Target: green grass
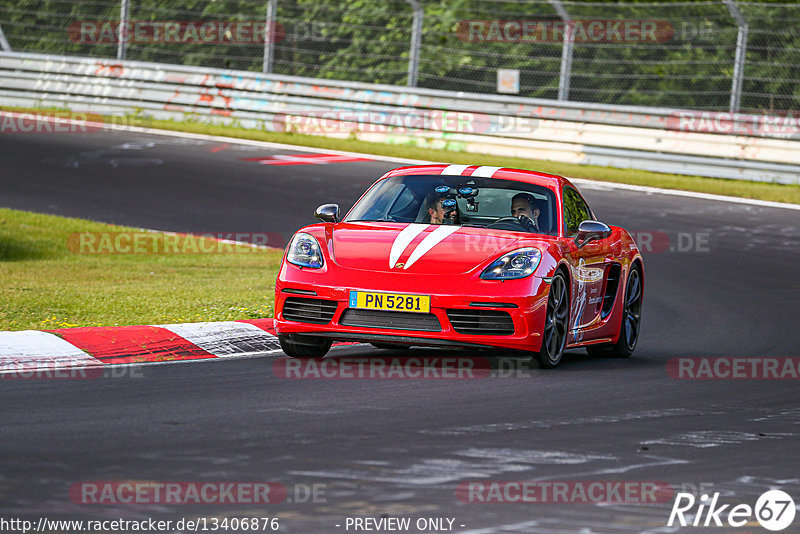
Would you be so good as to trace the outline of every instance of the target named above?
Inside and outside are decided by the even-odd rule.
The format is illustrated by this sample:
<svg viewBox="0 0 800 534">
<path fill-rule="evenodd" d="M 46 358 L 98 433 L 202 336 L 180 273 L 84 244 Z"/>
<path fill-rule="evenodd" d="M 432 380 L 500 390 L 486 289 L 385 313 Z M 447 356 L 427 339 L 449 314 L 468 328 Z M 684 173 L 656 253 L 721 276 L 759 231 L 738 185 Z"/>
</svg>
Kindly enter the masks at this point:
<svg viewBox="0 0 800 534">
<path fill-rule="evenodd" d="M 139 231 L 134 229 L 77 219 L 38 214 L 0 208 L 0 330 L 51 329 L 84 326 L 105 326 L 247 319 L 271 317 L 273 309 L 273 290 L 282 251 L 225 246 L 222 253 L 137 254 L 129 253 L 107 254 L 82 253 L 75 246 L 67 247 L 71 235 L 87 232 Z M 200 241 L 200 247 L 211 248 L 212 241 Z M 190 250 L 183 241 L 178 250 Z M 164 234 L 154 234 L 159 240 Z"/>
<path fill-rule="evenodd" d="M 153 120 L 143 116 L 132 115 L 123 123 L 161 129 L 257 140 L 324 149 L 358 152 L 374 155 L 452 163 L 500 166 L 534 170 L 571 177 L 707 193 L 771 201 L 800 204 L 800 185 L 787 185 L 739 180 L 670 174 L 628 169 L 571 164 L 540 160 L 504 157 L 404 145 L 377 143 L 351 139 L 341 139 L 294 133 L 279 133 L 248 129 L 232 126 L 206 124 L 197 116 L 187 116 L 186 120 L 180 121 Z M 35 110 L 0 106 L 0 109 L 20 111 L 45 111 L 62 110 L 58 108 L 40 108 Z M 426 139 L 419 139 L 419 145 L 427 143 Z"/>
</svg>

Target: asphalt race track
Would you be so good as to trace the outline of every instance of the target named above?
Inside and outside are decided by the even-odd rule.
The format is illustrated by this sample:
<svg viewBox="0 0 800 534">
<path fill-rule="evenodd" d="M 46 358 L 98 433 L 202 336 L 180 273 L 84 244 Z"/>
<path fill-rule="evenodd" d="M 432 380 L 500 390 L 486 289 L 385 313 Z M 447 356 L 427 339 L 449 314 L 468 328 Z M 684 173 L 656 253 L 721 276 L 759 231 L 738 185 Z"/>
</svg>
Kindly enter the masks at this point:
<svg viewBox="0 0 800 534">
<path fill-rule="evenodd" d="M 581 188 L 599 219 L 645 234 L 645 298 L 642 333 L 636 353 L 628 360 L 590 359 L 583 350 L 571 352 L 556 371 L 495 369 L 487 378 L 458 380 L 288 380 L 277 377 L 272 367 L 281 355 L 262 358 L 126 368 L 123 376 L 92 380 L 0 380 L 0 517 L 91 519 L 144 518 L 279 517 L 281 532 L 308 533 L 354 532 L 345 522 L 350 517 L 452 518 L 457 533 L 666 532 L 673 498 L 654 503 L 478 503 L 459 498 L 458 485 L 471 481 L 664 482 L 676 491 L 720 492 L 720 502 L 753 506 L 763 491 L 779 487 L 800 503 L 800 382 L 796 380 L 673 379 L 667 371 L 668 360 L 680 357 L 798 358 L 800 227 L 797 211 L 611 189 Z M 374 161 L 313 165 L 264 165 L 245 159 L 293 152 L 289 151 L 151 135 L 107 132 L 100 134 L 4 135 L 0 140 L 0 206 L 157 229 L 192 232 L 277 232 L 286 237 L 312 219 L 315 206 L 337 201 L 345 212 L 374 178 L 399 164 Z M 276 482 L 288 488 L 287 501 L 267 504 L 82 504 L 69 490 L 83 481 Z M 332 350 L 330 357 L 401 354 L 352 344 Z M 746 528 L 721 527 L 712 531 L 765 532 L 753 518 Z M 784 532 L 800 532 L 800 517 Z M 441 352 L 419 349 L 418 355 L 439 356 Z M 317 498 L 305 498 L 315 484 Z"/>
</svg>

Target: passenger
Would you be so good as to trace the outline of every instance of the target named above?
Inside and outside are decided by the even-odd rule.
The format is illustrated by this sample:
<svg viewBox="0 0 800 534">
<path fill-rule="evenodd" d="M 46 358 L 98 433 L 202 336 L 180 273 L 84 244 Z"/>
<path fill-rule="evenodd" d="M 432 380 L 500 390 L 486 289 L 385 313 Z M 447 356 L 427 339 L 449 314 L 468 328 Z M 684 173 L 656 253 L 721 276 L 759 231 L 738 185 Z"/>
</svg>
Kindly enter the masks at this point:
<svg viewBox="0 0 800 534">
<path fill-rule="evenodd" d="M 428 206 L 427 210 L 430 218 L 429 221 L 430 224 L 453 224 L 457 222 L 458 217 L 457 208 L 450 208 L 449 210 L 442 204 L 446 197 L 442 197 L 437 195 L 433 195 L 428 198 L 427 205 Z"/>
</svg>

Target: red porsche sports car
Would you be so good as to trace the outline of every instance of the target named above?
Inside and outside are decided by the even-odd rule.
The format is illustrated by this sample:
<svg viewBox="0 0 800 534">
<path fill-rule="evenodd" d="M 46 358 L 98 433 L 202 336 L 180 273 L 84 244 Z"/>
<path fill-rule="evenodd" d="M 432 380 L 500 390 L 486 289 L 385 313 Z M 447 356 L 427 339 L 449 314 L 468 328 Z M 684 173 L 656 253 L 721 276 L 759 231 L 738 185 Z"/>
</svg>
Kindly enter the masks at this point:
<svg viewBox="0 0 800 534">
<path fill-rule="evenodd" d="M 643 293 L 643 260 L 632 237 L 626 230 L 598 222 L 576 187 L 563 177 L 531 171 L 474 165 L 423 165 L 393 169 L 374 183 L 341 221 L 337 204 L 321 205 L 314 214 L 322 222 L 299 229 L 287 246 L 276 283 L 274 325 L 285 354 L 299 358 L 320 358 L 326 354 L 334 340 L 369 342 L 378 347 L 436 346 L 513 349 L 530 353 L 545 369 L 558 366 L 565 348 L 584 347 L 591 353 L 628 357 L 635 349 L 639 333 Z"/>
</svg>

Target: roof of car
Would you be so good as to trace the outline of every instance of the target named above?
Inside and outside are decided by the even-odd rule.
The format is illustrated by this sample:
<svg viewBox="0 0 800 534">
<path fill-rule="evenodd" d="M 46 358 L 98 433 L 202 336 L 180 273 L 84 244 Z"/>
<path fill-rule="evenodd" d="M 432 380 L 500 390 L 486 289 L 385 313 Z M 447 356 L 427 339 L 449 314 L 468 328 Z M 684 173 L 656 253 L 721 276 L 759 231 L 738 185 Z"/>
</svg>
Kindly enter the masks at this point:
<svg viewBox="0 0 800 534">
<path fill-rule="evenodd" d="M 434 164 L 432 165 L 420 165 L 401 167 L 387 172 L 383 177 L 414 175 L 457 175 L 505 179 L 540 185 L 558 190 L 564 184 L 571 184 L 567 179 L 561 176 L 539 172 L 527 170 L 489 166 L 454 164 Z"/>
</svg>

